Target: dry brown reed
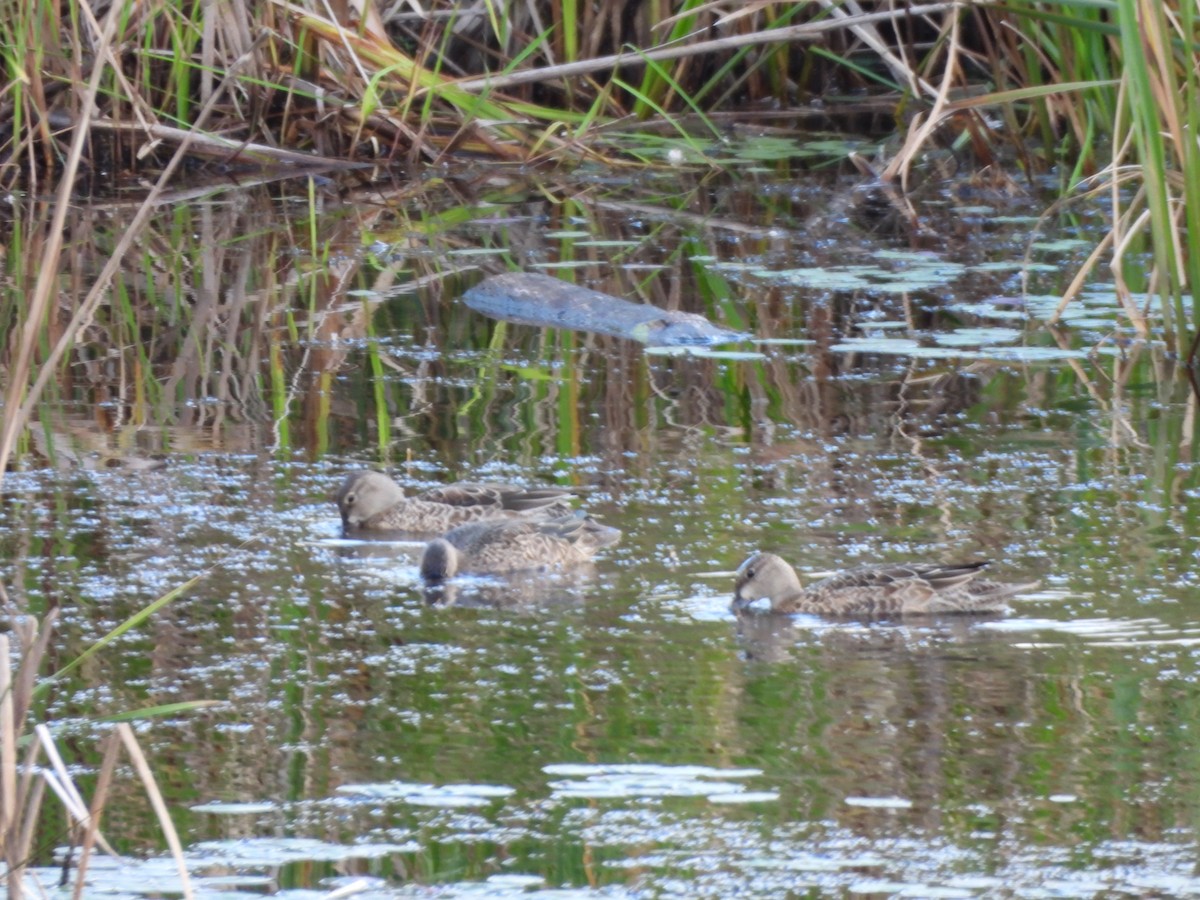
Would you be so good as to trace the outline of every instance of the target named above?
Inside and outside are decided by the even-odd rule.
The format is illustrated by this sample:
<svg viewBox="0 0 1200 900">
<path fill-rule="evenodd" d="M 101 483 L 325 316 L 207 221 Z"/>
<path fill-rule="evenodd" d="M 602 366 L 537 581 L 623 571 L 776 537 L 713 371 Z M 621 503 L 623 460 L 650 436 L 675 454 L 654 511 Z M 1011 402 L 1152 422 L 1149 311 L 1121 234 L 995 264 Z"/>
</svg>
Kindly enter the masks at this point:
<svg viewBox="0 0 1200 900">
<path fill-rule="evenodd" d="M 117 855 L 99 829 L 112 778 L 123 746 L 143 783 L 176 862 L 182 895 L 193 896 L 180 843 L 162 798 L 130 725 L 119 722 L 109 737 L 92 804 L 88 807 L 59 753 L 50 729 L 43 723 L 29 729 L 30 712 L 39 689 L 38 676 L 57 620 L 57 610 L 49 612 L 40 623 L 31 616 L 14 617 L 12 630 L 17 639 L 16 668 L 9 636 L 0 634 L 0 853 L 5 869 L 6 897 L 18 900 L 27 895 L 44 896 L 48 887 L 37 882 L 30 868 L 45 849 L 33 846 L 47 786 L 59 798 L 71 823 L 70 845 L 82 847 L 72 896 L 83 896 L 89 856 L 96 845 L 111 855 Z"/>
<path fill-rule="evenodd" d="M 939 97 L 928 73 L 939 67 L 937 40 L 963 18 L 963 6 L 953 1 L 909 5 L 840 3 L 710 3 L 674 13 L 656 4 L 511 2 L 468 9 L 453 0 L 430 3 L 421 15 L 398 3 L 383 16 L 375 7 L 267 0 L 190 6 L 112 4 L 104 21 L 121 25 L 107 34 L 84 2 L 79 17 L 63 17 L 52 0 L 46 0 L 9 25 L 11 64 L 26 71 L 0 103 L 0 186 L 59 177 L 60 140 L 88 121 L 89 174 L 143 171 L 165 162 L 164 150 L 190 136 L 192 158 L 237 165 L 331 165 L 343 160 L 432 161 L 462 151 L 518 160 L 551 149 L 568 158 L 589 152 L 590 127 L 601 122 L 697 109 L 785 109 L 828 90 L 861 91 L 874 80 L 891 85 L 894 102 Z M 72 87 L 78 72 L 103 73 L 97 104 Z M 932 58 L 908 42 L 935 38 Z M 954 50 L 945 58 L 945 71 L 960 79 Z M 205 131 L 195 129 L 202 108 L 211 118 Z M 801 49 L 819 41 L 823 57 Z M 27 69 L 26 57 L 40 61 L 36 71 Z"/>
</svg>

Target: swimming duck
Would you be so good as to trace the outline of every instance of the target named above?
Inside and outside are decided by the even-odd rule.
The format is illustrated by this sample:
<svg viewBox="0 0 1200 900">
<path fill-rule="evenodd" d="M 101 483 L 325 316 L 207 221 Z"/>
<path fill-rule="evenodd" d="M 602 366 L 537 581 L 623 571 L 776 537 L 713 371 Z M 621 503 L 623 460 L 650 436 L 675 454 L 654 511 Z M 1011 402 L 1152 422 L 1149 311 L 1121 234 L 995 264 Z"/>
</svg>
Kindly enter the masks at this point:
<svg viewBox="0 0 1200 900">
<path fill-rule="evenodd" d="M 426 581 L 435 582 L 450 578 L 461 572 L 477 574 L 503 574 L 528 569 L 579 564 L 589 561 L 598 550 L 616 543 L 621 536 L 620 530 L 602 525 L 581 513 L 547 519 L 493 519 L 459 526 L 427 544 L 421 558 L 421 575 Z"/>
<path fill-rule="evenodd" d="M 569 491 L 556 488 L 526 489 L 511 484 L 462 482 L 432 489 L 414 497 L 406 497 L 402 488 L 384 473 L 373 470 L 355 470 L 346 475 L 335 497 L 345 530 L 380 530 L 440 533 L 461 524 L 489 518 L 540 517 L 570 512 Z"/>
<path fill-rule="evenodd" d="M 733 607 L 742 609 L 755 599 L 770 598 L 772 613 L 800 612 L 834 616 L 961 613 L 982 614 L 1004 611 L 1009 596 L 1037 587 L 1037 582 L 1013 585 L 975 579 L 987 561 L 950 565 L 922 564 L 886 564 L 850 569 L 803 588 L 793 567 L 773 553 L 756 552 L 737 569 Z"/>
</svg>

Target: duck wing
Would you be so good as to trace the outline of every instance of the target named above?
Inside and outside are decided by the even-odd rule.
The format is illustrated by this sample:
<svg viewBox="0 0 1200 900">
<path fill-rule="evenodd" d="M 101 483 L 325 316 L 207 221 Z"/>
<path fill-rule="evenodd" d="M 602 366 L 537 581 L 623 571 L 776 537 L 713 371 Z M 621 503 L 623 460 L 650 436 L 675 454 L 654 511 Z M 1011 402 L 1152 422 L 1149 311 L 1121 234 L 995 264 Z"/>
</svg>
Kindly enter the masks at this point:
<svg viewBox="0 0 1200 900">
<path fill-rule="evenodd" d="M 622 533 L 619 529 L 603 525 L 591 517 L 580 512 L 569 515 L 540 520 L 533 525 L 533 529 L 539 534 L 557 541 L 564 541 L 575 545 L 583 552 L 589 555 L 599 549 L 617 543 Z"/>
<path fill-rule="evenodd" d="M 949 565 L 927 564 L 890 564 L 866 566 L 844 571 L 811 585 L 810 590 L 820 589 L 839 590 L 850 588 L 880 588 L 911 581 L 923 582 L 934 590 L 944 590 L 969 582 L 987 565 L 989 561 L 979 561 L 970 563 Z"/>
<path fill-rule="evenodd" d="M 963 564 L 947 565 L 927 564 L 867 566 L 843 572 L 811 585 L 797 599 L 798 608 L 830 615 L 890 615 L 904 613 L 926 613 L 983 610 L 989 607 L 994 608 L 1001 598 L 988 592 L 974 596 L 965 586 L 987 565 L 987 560 Z"/>
<path fill-rule="evenodd" d="M 566 499 L 570 493 L 567 489 L 545 488 L 529 490 L 514 484 L 482 482 L 459 482 L 454 484 L 437 487 L 426 491 L 420 495 L 420 499 L 461 508 L 476 507 L 522 512 L 546 508 Z"/>
<path fill-rule="evenodd" d="M 490 519 L 457 527 L 446 533 L 443 539 L 453 545 L 462 555 L 461 567 L 463 571 L 499 574 L 567 562 L 582 562 L 587 556 L 576 544 L 583 531 L 583 517 L 570 516 L 549 520 L 518 518 Z"/>
<path fill-rule="evenodd" d="M 616 543 L 622 534 L 619 530 L 601 524 L 580 513 L 547 519 L 492 519 L 460 526 L 443 537 L 467 556 L 469 567 L 477 571 L 502 572 L 553 564 L 581 562 L 589 558 L 599 549 Z"/>
</svg>

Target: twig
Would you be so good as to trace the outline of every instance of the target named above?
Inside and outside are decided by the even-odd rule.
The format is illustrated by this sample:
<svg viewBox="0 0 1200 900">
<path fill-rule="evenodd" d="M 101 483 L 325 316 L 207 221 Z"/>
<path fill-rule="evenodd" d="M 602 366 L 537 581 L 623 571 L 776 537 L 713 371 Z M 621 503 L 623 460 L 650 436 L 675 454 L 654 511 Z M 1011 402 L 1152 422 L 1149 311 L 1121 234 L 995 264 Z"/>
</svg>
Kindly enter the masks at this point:
<svg viewBox="0 0 1200 900">
<path fill-rule="evenodd" d="M 926 114 L 922 122 L 919 116 L 913 119 L 904 145 L 879 176 L 883 183 L 890 183 L 899 178 L 902 189 L 907 190 L 907 179 L 910 166 L 917 153 L 940 124 L 943 110 L 948 103 L 951 88 L 958 69 L 960 17 L 954 15 L 950 21 L 950 29 L 941 84 L 936 93 L 932 109 Z"/>
<path fill-rule="evenodd" d="M 42 777 L 59 798 L 70 816 L 77 822 L 86 826 L 90 821 L 90 812 L 59 753 L 49 728 L 44 722 L 34 726 L 34 732 L 51 767 L 42 771 Z M 119 858 L 119 855 L 98 830 L 95 839 L 104 851 L 110 855 Z"/>
<path fill-rule="evenodd" d="M 121 743 L 119 736 L 114 733 L 109 736 L 100 768 L 88 820 L 81 844 L 80 855 L 76 869 L 76 880 L 71 900 L 81 900 L 92 851 L 99 836 L 99 826 L 111 784 Z"/>
<path fill-rule="evenodd" d="M 0 634 L 0 833 L 6 847 L 10 847 L 11 833 L 16 826 L 17 742 L 13 698 L 14 694 L 9 640 L 7 636 Z M 5 861 L 10 867 L 16 861 L 10 858 Z"/>
</svg>

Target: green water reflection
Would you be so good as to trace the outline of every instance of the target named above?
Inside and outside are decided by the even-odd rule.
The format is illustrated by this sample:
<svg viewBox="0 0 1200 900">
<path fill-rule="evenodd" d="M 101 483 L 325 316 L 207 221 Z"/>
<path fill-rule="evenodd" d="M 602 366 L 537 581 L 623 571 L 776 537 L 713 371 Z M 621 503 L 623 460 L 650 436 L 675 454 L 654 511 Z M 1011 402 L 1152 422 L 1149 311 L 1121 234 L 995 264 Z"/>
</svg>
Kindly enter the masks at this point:
<svg viewBox="0 0 1200 900">
<path fill-rule="evenodd" d="M 811 201 L 728 191 L 648 214 L 573 201 L 564 210 L 526 195 L 458 217 L 432 209 L 422 218 L 385 204 L 332 211 L 322 235 L 325 266 L 291 276 L 237 267 L 279 233 L 234 240 L 243 210 L 227 209 L 208 252 L 221 284 L 205 322 L 199 304 L 181 308 L 174 332 L 148 306 L 140 344 L 128 318 L 109 321 L 118 361 L 145 363 L 145 383 L 122 382 L 120 364 L 59 389 L 3 499 L 5 579 L 18 607 L 63 610 L 58 665 L 150 600 L 212 565 L 203 583 L 54 690 L 44 703 L 89 786 L 99 753 L 89 717 L 190 698 L 226 701 L 220 708 L 146 726 L 141 734 L 200 875 L 267 878 L 283 894 L 365 875 L 380 896 L 579 892 L 602 896 L 803 896 L 836 893 L 1044 896 L 1146 891 L 1194 893 L 1200 691 L 1197 686 L 1195 405 L 1160 347 L 1050 360 L 916 358 L 829 349 L 873 322 L 898 319 L 918 345 L 956 329 L 1004 325 L 1004 345 L 1060 346 L 1036 321 L 979 315 L 980 303 L 1011 293 L 1011 271 L 901 297 L 782 287 L 691 259 L 700 253 L 783 268 L 820 255 L 868 253 L 880 237 L 834 251 L 787 239 Z M 572 485 L 595 516 L 626 531 L 622 543 L 575 577 L 462 582 L 450 605 L 430 605 L 417 582 L 415 544 L 343 545 L 330 496 L 344 469 L 365 462 L 390 464 L 412 486 L 471 476 Z M 1043 581 L 1005 620 L 851 623 L 728 614 L 731 569 L 753 548 L 777 550 L 809 573 L 876 560 L 992 558 L 999 578 Z M 496 323 L 470 314 L 453 300 L 480 273 L 447 270 L 438 250 L 447 247 L 507 247 L 515 260 L 570 258 L 580 282 L 686 308 L 781 341 L 753 346 L 763 359 L 664 358 L 623 340 Z M 160 841 L 147 804 L 131 786 L 106 814 L 105 831 L 128 853 L 157 855 Z M 678 216 L 748 217 L 753 201 L 772 207 L 780 233 L 727 234 Z M 956 265 L 1011 253 L 1017 232 L 962 219 L 992 244 L 958 240 Z M 159 885 L 149 868 L 138 886 L 104 882 L 120 896 Z M 43 825 L 42 857 L 63 840 L 51 816 Z M 570 225 L 602 241 L 565 250 Z M 212 802 L 256 804 L 252 812 L 210 811 Z M 1096 335 L 1072 332 L 1065 344 L 1087 350 Z M 611 253 L 656 274 L 612 268 Z M 354 252 L 365 233 L 381 243 L 368 254 Z"/>
</svg>

